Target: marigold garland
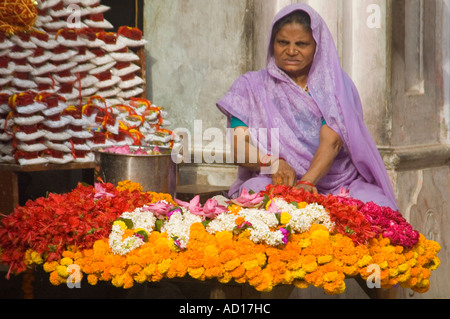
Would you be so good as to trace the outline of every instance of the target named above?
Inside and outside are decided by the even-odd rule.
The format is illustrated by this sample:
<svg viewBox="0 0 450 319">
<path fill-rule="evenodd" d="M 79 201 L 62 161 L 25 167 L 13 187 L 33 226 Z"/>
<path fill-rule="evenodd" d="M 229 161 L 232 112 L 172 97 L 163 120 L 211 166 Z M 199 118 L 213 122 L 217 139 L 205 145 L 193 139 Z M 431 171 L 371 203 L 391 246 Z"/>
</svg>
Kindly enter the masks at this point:
<svg viewBox="0 0 450 319">
<path fill-rule="evenodd" d="M 138 184 L 126 180 L 116 187 L 106 184 L 98 184 L 94 187 L 80 186 L 74 192 L 84 193 L 76 198 L 90 204 L 90 209 L 110 211 L 119 197 L 126 203 L 114 209 L 114 214 L 108 216 L 109 230 L 101 237 L 93 239 L 90 243 L 68 240 L 52 259 L 48 251 L 41 252 L 16 229 L 30 217 L 41 217 L 42 211 L 35 216 L 31 213 L 37 203 L 29 203 L 26 209 L 18 209 L 0 230 L 7 229 L 20 234 L 21 241 L 12 242 L 4 230 L 0 235 L 0 245 L 3 250 L 2 261 L 8 261 L 17 271 L 20 259 L 24 268 L 39 264 L 50 274 L 49 279 L 53 285 L 66 284 L 69 275 L 67 266 L 77 264 L 90 285 L 95 285 L 100 281 L 107 281 L 118 287 L 128 289 L 137 283 L 156 282 L 166 278 L 180 278 L 188 276 L 198 280 L 216 279 L 221 283 L 227 283 L 232 280 L 238 283 L 247 283 L 259 291 L 271 291 L 275 286 L 283 284 L 304 288 L 311 286 L 320 287 L 328 294 L 339 294 L 345 291 L 345 278 L 359 276 L 366 281 L 370 277 L 369 266 L 378 265 L 381 271 L 381 287 L 388 288 L 398 285 L 422 293 L 429 289 L 431 272 L 439 267 L 440 261 L 436 254 L 440 251 L 439 243 L 425 239 L 424 235 L 410 236 L 414 231 L 403 232 L 404 236 L 400 242 L 397 237 L 389 238 L 388 225 L 378 225 L 373 222 L 376 209 L 369 210 L 374 206 L 356 204 L 349 198 L 319 195 L 280 187 L 271 187 L 259 194 L 245 194 L 244 198 L 229 203 L 225 210 L 214 201 L 210 201 L 203 207 L 196 202 L 185 203 L 174 200 L 168 194 L 144 193 Z M 255 234 L 259 209 L 274 215 L 276 219 L 267 219 L 271 226 L 265 232 L 280 232 L 276 241 L 260 240 Z M 111 236 L 116 232 L 121 234 L 118 243 L 130 238 L 141 241 L 137 247 L 121 253 L 112 249 Z M 59 208 L 54 202 L 62 203 L 75 194 L 66 197 L 50 196 L 45 202 L 54 216 Z M 304 229 L 295 224 L 299 222 L 299 210 L 309 209 L 310 217 L 302 222 Z M 407 230 L 411 226 L 396 218 L 396 226 Z M 376 213 L 380 220 L 388 215 Z M 329 221 L 322 213 L 326 210 L 329 215 Z M 178 228 L 182 220 L 186 229 Z M 372 216 L 372 221 L 365 216 Z"/>
</svg>

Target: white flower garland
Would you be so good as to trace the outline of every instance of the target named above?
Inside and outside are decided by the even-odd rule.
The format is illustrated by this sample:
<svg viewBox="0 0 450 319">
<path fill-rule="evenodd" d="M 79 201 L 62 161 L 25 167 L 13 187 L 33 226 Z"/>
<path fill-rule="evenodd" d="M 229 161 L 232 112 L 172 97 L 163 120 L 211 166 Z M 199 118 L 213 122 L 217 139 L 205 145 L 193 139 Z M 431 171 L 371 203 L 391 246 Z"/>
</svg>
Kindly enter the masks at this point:
<svg viewBox="0 0 450 319">
<path fill-rule="evenodd" d="M 285 235 L 280 229 L 272 230 L 280 225 L 277 215 L 265 209 L 247 208 L 242 208 L 237 214 L 225 213 L 220 214 L 214 219 L 207 224 L 206 229 L 209 233 L 213 234 L 224 231 L 232 231 L 236 230 L 236 218 L 243 218 L 249 227 L 250 235 L 250 239 L 255 243 L 264 243 L 273 246 L 284 244 Z M 331 232 L 335 225 L 331 220 L 328 213 L 324 207 L 315 203 L 307 205 L 303 208 L 299 208 L 291 204 L 280 198 L 275 198 L 273 201 L 279 211 L 290 216 L 289 222 L 284 225 L 285 228 L 289 228 L 291 233 L 303 233 L 309 230 L 313 224 L 320 224 L 326 227 Z M 169 220 L 163 221 L 160 231 L 167 234 L 168 238 L 176 239 L 177 244 L 179 248 L 184 249 L 188 246 L 191 225 L 202 222 L 202 217 L 192 214 L 186 207 L 172 213 Z M 114 253 L 124 255 L 144 244 L 144 241 L 138 236 L 132 236 L 122 240 L 124 232 L 120 225 L 115 224 L 109 237 L 109 243 Z M 121 219 L 127 219 L 133 221 L 133 229 L 138 230 L 144 230 L 149 234 L 154 230 L 157 217 L 144 207 L 131 212 L 127 212 L 121 215 Z"/>
<path fill-rule="evenodd" d="M 202 222 L 202 218 L 189 212 L 189 211 L 182 207 L 181 212 L 177 211 L 172 214 L 169 220 L 165 222 L 161 228 L 161 232 L 166 232 L 169 238 L 177 238 L 180 248 L 185 249 L 189 241 L 190 228 L 193 224 Z"/>
</svg>

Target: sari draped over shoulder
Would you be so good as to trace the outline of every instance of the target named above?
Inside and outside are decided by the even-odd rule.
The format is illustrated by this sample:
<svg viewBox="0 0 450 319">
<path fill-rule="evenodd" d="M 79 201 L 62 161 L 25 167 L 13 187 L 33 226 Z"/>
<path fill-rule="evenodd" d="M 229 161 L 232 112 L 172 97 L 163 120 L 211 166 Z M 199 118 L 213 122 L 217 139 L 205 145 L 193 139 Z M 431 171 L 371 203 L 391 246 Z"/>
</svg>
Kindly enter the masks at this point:
<svg viewBox="0 0 450 319">
<path fill-rule="evenodd" d="M 397 204 L 390 180 L 382 159 L 374 142 L 364 123 L 360 97 L 354 84 L 347 74 L 342 70 L 332 35 L 320 15 L 306 4 L 293 4 L 283 9 L 276 17 L 273 24 L 285 16 L 297 10 L 307 11 L 311 18 L 311 25 L 317 48 L 313 64 L 308 79 L 309 94 L 296 84 L 285 72 L 278 68 L 269 50 L 266 68 L 256 72 L 250 72 L 238 78 L 222 99 L 216 105 L 229 119 L 233 116 L 247 124 L 253 144 L 268 155 L 275 147 L 279 153 L 295 170 L 299 180 L 306 173 L 319 146 L 320 129 L 324 118 L 329 127 L 339 134 L 345 145 L 335 160 L 329 172 L 317 185 L 318 191 L 324 194 L 338 194 L 343 186 L 349 190 L 351 196 L 365 202 L 373 202 L 381 206 L 387 206 L 397 210 Z M 239 167 L 237 180 L 230 189 L 230 196 L 241 192 L 243 188 L 257 192 L 273 182 L 270 176 Z M 268 135 L 259 134 L 267 129 Z"/>
</svg>

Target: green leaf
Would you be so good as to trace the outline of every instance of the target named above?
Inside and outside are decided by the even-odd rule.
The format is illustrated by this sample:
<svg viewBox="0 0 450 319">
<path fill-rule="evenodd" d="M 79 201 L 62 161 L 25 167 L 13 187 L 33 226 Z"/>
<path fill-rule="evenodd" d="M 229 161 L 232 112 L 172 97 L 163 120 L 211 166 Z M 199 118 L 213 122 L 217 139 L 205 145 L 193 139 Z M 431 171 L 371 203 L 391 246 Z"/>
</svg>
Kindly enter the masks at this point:
<svg viewBox="0 0 450 319">
<path fill-rule="evenodd" d="M 266 194 L 264 194 L 263 207 L 266 207 L 267 203 L 270 201 L 270 197 Z"/>
<path fill-rule="evenodd" d="M 345 228 L 345 233 L 352 235 L 354 232 L 352 229 L 347 226 Z"/>
<path fill-rule="evenodd" d="M 144 237 L 144 242 L 146 242 L 147 244 L 148 240 L 148 235 L 146 231 L 144 230 L 140 230 L 136 232 L 138 234 Z"/>
<path fill-rule="evenodd" d="M 116 220 L 124 222 L 128 229 L 133 229 L 134 227 L 134 225 L 131 219 L 120 218 Z"/>
<path fill-rule="evenodd" d="M 207 226 L 211 221 L 212 220 L 206 220 L 202 222 L 203 225 L 206 229 Z"/>
<path fill-rule="evenodd" d="M 298 209 L 299 207 L 299 203 L 297 202 L 290 202 L 292 203 L 289 203 Z"/>
<path fill-rule="evenodd" d="M 280 213 L 276 213 L 275 215 L 278 221 L 278 223 L 281 223 L 281 214 Z"/>
<path fill-rule="evenodd" d="M 163 220 L 158 219 L 157 221 L 156 219 L 155 226 L 155 231 L 160 232 L 163 224 Z"/>
</svg>

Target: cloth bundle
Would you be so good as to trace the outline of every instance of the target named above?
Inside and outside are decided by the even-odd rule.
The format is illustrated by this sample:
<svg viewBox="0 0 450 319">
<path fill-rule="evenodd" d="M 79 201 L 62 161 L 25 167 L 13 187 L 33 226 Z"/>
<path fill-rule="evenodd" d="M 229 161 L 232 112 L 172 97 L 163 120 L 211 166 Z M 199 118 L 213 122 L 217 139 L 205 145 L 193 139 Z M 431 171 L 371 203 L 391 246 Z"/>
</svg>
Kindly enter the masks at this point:
<svg viewBox="0 0 450 319">
<path fill-rule="evenodd" d="M 0 162 L 15 163 L 22 165 L 45 164 L 45 163 L 62 164 L 73 162 L 93 162 L 95 158 L 94 153 L 97 149 L 125 145 L 156 146 L 172 149 L 180 142 L 180 138 L 166 127 L 171 123 L 167 119 L 167 112 L 145 99 L 139 98 L 133 98 L 122 104 L 109 104 L 100 96 L 92 96 L 83 107 L 74 106 L 69 104 L 64 97 L 52 92 L 37 92 L 31 90 L 10 95 L 6 94 L 0 94 Z"/>
</svg>

